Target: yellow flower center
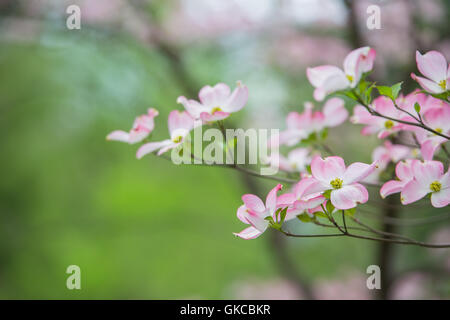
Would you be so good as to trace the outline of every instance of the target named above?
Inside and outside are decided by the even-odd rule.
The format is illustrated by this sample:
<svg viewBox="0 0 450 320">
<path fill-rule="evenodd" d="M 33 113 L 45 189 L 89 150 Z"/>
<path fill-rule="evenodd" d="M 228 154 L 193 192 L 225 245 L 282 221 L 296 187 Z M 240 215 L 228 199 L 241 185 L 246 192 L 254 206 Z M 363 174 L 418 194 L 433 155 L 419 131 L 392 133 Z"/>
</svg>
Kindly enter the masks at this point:
<svg viewBox="0 0 450 320">
<path fill-rule="evenodd" d="M 333 180 L 330 183 L 330 184 L 334 189 L 338 189 L 342 188 L 343 182 L 343 180 L 339 178 L 337 178 Z"/>
<path fill-rule="evenodd" d="M 354 77 L 350 75 L 346 75 L 346 78 L 351 82 L 353 82 L 354 78 Z"/>
<path fill-rule="evenodd" d="M 439 86 L 443 89 L 445 90 L 446 88 L 446 80 L 442 80 L 439 82 Z"/>
<path fill-rule="evenodd" d="M 435 131 L 439 133 L 442 133 L 443 131 L 443 129 L 441 128 L 436 128 Z"/>
<path fill-rule="evenodd" d="M 384 124 L 384 125 L 386 129 L 390 129 L 394 126 L 394 122 L 390 120 L 387 120 Z"/>
<path fill-rule="evenodd" d="M 442 185 L 439 181 L 435 181 L 430 184 L 430 188 L 432 192 L 439 192 L 441 189 Z"/>
<path fill-rule="evenodd" d="M 175 143 L 178 143 L 182 141 L 183 137 L 180 135 L 181 136 L 177 136 L 171 140 Z"/>
<path fill-rule="evenodd" d="M 222 111 L 222 109 L 218 106 L 216 107 L 214 107 L 211 112 L 211 114 L 215 114 L 214 113 Z"/>
</svg>

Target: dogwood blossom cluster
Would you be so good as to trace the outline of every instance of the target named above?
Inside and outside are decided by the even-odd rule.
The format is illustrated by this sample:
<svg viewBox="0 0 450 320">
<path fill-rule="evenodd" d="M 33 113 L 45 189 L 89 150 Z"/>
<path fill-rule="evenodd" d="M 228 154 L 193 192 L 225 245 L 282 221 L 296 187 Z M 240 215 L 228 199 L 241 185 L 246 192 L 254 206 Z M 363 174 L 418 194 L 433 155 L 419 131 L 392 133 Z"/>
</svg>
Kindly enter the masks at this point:
<svg viewBox="0 0 450 320">
<path fill-rule="evenodd" d="M 305 103 L 304 110 L 302 113 L 294 112 L 289 113 L 286 119 L 286 130 L 280 132 L 279 136 L 272 137 L 271 142 L 271 146 L 276 145 L 274 144 L 292 146 L 307 138 L 312 134 L 320 132 L 325 129 L 331 127 L 335 127 L 343 123 L 348 118 L 348 111 L 345 109 L 343 100 L 339 98 L 330 98 L 325 104 L 322 111 L 314 111 L 314 104 L 310 102 Z"/>
<path fill-rule="evenodd" d="M 429 196 L 432 207 L 441 208 L 450 205 L 450 172 L 447 167 L 450 157 L 445 145 L 450 139 L 450 67 L 442 54 L 434 50 L 423 54 L 416 52 L 417 67 L 421 75 L 411 74 L 411 78 L 419 84 L 421 88 L 408 93 L 401 92 L 402 82 L 391 86 L 382 86 L 368 80 L 375 63 L 376 53 L 373 48 L 365 47 L 351 51 L 343 61 L 343 68 L 327 65 L 308 68 L 305 75 L 315 89 L 312 97 L 323 106 L 317 106 L 312 102 L 306 102 L 302 111 L 292 111 L 287 115 L 285 128 L 270 138 L 268 145 L 273 151 L 263 162 L 278 166 L 284 177 L 290 177 L 289 183 L 291 187 L 278 184 L 267 194 L 265 201 L 252 194 L 242 195 L 242 204 L 237 210 L 237 218 L 248 226 L 234 235 L 244 239 L 255 239 L 271 227 L 282 231 L 283 222 L 297 219 L 304 222 L 316 221 L 319 216 L 335 223 L 333 216 L 339 212 L 353 216 L 357 207 L 369 201 L 368 185 L 380 186 L 379 193 L 383 199 L 399 192 L 401 204 L 407 205 Z M 224 83 L 203 87 L 199 92 L 197 100 L 179 96 L 177 102 L 184 107 L 184 111 L 174 110 L 169 113 L 168 120 L 169 137 L 161 141 L 150 141 L 158 111 L 153 109 L 135 119 L 131 130 L 127 132 L 119 130 L 111 132 L 106 138 L 132 144 L 144 142 L 137 151 L 137 158 L 141 158 L 150 153 L 161 155 L 182 145 L 196 127 L 221 122 L 246 106 L 249 94 L 248 88 L 239 81 L 233 91 Z M 324 144 L 329 130 L 345 123 L 348 118 L 351 124 L 362 125 L 361 136 L 375 136 L 381 144 L 372 151 L 372 163 L 356 162 L 346 165 L 344 159 L 333 154 Z M 350 98 L 356 102 L 349 118 L 349 107 L 343 97 Z M 280 182 L 282 178 L 272 177 Z M 231 168 L 239 168 L 235 163 Z"/>
<path fill-rule="evenodd" d="M 380 189 L 380 196 L 384 198 L 395 193 L 400 193 L 401 204 L 407 205 L 430 195 L 432 206 L 439 208 L 450 205 L 450 172 L 444 173 L 444 164 L 434 159 L 439 147 L 449 141 L 450 129 L 449 80 L 450 71 L 443 55 L 435 51 L 424 54 L 416 53 L 417 66 L 423 77 L 417 76 L 412 72 L 411 77 L 419 83 L 423 90 L 417 90 L 405 95 L 400 92 L 401 85 L 380 88 L 364 79 L 372 69 L 376 55 L 375 50 L 368 47 L 353 50 L 344 60 L 343 69 L 327 65 L 307 69 L 307 78 L 315 88 L 314 97 L 317 101 L 322 101 L 332 93 L 342 93 L 358 102 L 350 119 L 351 123 L 364 125 L 361 135 L 375 135 L 383 142 L 372 153 L 372 164 L 354 163 L 346 167 L 343 159 L 335 156 L 325 158 L 308 154 L 308 149 L 294 147 L 300 142 L 308 140 L 312 133 L 317 133 L 324 129 L 342 124 L 347 119 L 348 113 L 341 98 L 332 97 L 326 101 L 322 111 L 313 111 L 313 104 L 309 102 L 305 104 L 304 113 L 292 112 L 286 118 L 286 129 L 270 142 L 272 146 L 276 143 L 294 148 L 286 157 L 282 155 L 277 155 L 280 169 L 288 172 L 301 171 L 301 179 L 290 192 L 278 196 L 277 205 L 270 212 L 270 218 L 257 214 L 253 207 L 245 202 L 238 210 L 238 218 L 251 226 L 236 235 L 245 239 L 257 238 L 271 224 L 276 228 L 280 228 L 280 223 L 307 215 L 312 218 L 319 214 L 333 214 L 337 211 L 352 209 L 368 201 L 369 194 L 363 183 L 377 183 L 389 165 L 395 164 L 395 179 L 385 182 Z M 254 222 L 255 216 L 264 220 L 264 229 Z M 381 94 L 372 100 L 372 91 L 375 86 Z M 402 143 L 402 139 L 405 134 L 413 144 Z"/>
<path fill-rule="evenodd" d="M 139 159 L 150 153 L 156 152 L 158 156 L 163 154 L 182 145 L 193 129 L 199 125 L 206 124 L 225 119 L 233 113 L 242 109 L 248 101 L 248 88 L 238 80 L 236 89 L 232 92 L 227 84 L 219 83 L 212 87 L 208 85 L 202 88 L 199 93 L 199 101 L 193 100 L 189 100 L 183 96 L 178 97 L 177 102 L 183 104 L 185 111 L 174 110 L 169 113 L 168 120 L 168 124 L 169 138 L 161 141 L 144 143 L 138 150 L 136 156 Z M 119 130 L 111 132 L 106 139 L 132 143 L 140 142 L 147 138 L 154 128 L 154 117 L 158 116 L 158 111 L 152 108 L 148 110 L 148 114 L 140 116 L 134 122 L 133 127 L 129 133 Z"/>
<path fill-rule="evenodd" d="M 391 180 L 386 182 L 381 188 L 380 193 L 383 198 L 394 193 L 401 193 L 400 197 L 401 201 L 404 205 L 420 200 L 430 193 L 431 202 L 433 206 L 438 208 L 447 206 L 450 202 L 450 172 L 444 173 L 444 167 L 442 163 L 438 161 L 422 161 L 415 159 L 408 159 L 397 164 L 395 170 L 398 180 Z"/>
<path fill-rule="evenodd" d="M 329 65 L 325 65 L 307 69 L 307 77 L 311 84 L 316 88 L 314 92 L 314 98 L 319 101 L 321 101 L 329 94 L 337 91 L 356 87 L 364 73 L 368 72 L 372 70 L 376 54 L 375 50 L 369 47 L 364 47 L 355 50 L 348 54 L 343 63 L 343 70 L 338 67 Z"/>
<path fill-rule="evenodd" d="M 333 156 L 323 159 L 319 156 L 315 156 L 311 163 L 311 177 L 306 177 L 302 179 L 293 187 L 291 191 L 277 197 L 275 193 L 281 189 L 281 184 L 271 190 L 268 195 L 265 208 L 261 201 L 256 195 L 245 195 L 241 198 L 245 204 L 239 208 L 237 214 L 239 219 L 250 226 L 236 235 L 244 239 L 256 238 L 266 230 L 270 221 L 278 222 L 281 218 L 276 215 L 283 209 L 287 210 L 283 220 L 287 221 L 293 219 L 302 214 L 307 214 L 312 217 L 328 199 L 335 209 L 344 210 L 355 208 L 358 204 L 368 202 L 368 190 L 359 182 L 372 173 L 376 166 L 376 162 L 369 164 L 355 162 L 346 168 L 344 161 L 341 157 Z M 271 206 L 267 204 L 269 199 Z M 272 220 L 267 219 L 269 216 Z"/>
<path fill-rule="evenodd" d="M 293 147 L 286 155 L 280 154 L 276 152 L 272 152 L 269 158 L 261 160 L 272 165 L 278 164 L 279 169 L 291 173 L 298 173 L 305 175 L 314 155 L 309 147 L 295 147 L 301 142 L 308 142 L 319 139 L 325 134 L 326 135 L 328 128 L 336 127 L 344 122 L 348 117 L 348 113 L 341 98 L 334 97 L 328 100 L 324 105 L 321 111 L 314 111 L 315 105 L 311 102 L 305 103 L 303 112 L 290 112 L 286 118 L 286 129 L 281 131 L 279 134 L 272 136 L 269 142 L 269 148 L 276 148 L 277 151 L 280 146 Z"/>
</svg>

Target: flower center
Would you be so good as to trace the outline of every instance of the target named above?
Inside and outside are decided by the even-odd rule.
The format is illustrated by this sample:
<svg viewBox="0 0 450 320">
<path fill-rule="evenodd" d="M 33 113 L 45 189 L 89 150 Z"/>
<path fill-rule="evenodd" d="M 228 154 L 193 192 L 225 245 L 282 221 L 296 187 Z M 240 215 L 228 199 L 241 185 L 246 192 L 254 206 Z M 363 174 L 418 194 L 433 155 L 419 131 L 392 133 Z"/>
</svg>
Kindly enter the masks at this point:
<svg viewBox="0 0 450 320">
<path fill-rule="evenodd" d="M 438 128 L 435 129 L 436 132 L 441 133 L 443 132 L 443 129 L 438 127 Z"/>
<path fill-rule="evenodd" d="M 175 143 L 178 143 L 182 141 L 183 137 L 180 135 L 175 137 L 171 140 Z"/>
<path fill-rule="evenodd" d="M 330 184 L 334 189 L 338 189 L 342 188 L 343 182 L 343 180 L 339 178 L 336 178 L 330 182 Z"/>
<path fill-rule="evenodd" d="M 387 120 L 384 124 L 384 125 L 386 129 L 390 129 L 394 126 L 394 122 L 390 120 Z"/>
<path fill-rule="evenodd" d="M 430 184 L 430 188 L 432 192 L 439 192 L 441 189 L 442 185 L 439 181 L 435 181 Z"/>
<path fill-rule="evenodd" d="M 346 75 L 346 78 L 351 82 L 353 82 L 354 78 L 354 77 L 350 75 Z"/>
<path fill-rule="evenodd" d="M 218 106 L 217 106 L 213 108 L 211 112 L 211 114 L 215 114 L 216 112 L 220 112 L 223 110 Z"/>
<path fill-rule="evenodd" d="M 446 80 L 442 80 L 439 82 L 439 86 L 443 89 L 445 90 L 446 88 Z"/>
</svg>

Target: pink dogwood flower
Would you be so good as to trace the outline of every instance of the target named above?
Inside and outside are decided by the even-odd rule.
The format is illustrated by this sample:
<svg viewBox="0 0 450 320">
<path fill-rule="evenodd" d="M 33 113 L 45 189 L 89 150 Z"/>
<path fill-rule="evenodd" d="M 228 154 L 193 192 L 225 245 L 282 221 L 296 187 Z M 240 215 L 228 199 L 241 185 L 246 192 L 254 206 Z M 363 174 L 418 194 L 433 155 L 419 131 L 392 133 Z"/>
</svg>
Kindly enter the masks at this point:
<svg viewBox="0 0 450 320">
<path fill-rule="evenodd" d="M 411 149 L 406 146 L 397 144 L 393 144 L 389 141 L 385 141 L 383 145 L 378 147 L 374 149 L 372 156 L 373 161 L 377 162 L 379 169 L 385 169 L 390 162 L 396 163 L 401 160 L 407 158 L 411 156 Z"/>
<path fill-rule="evenodd" d="M 363 74 L 372 70 L 374 61 L 376 54 L 375 50 L 368 47 L 363 47 L 350 52 L 345 59 L 343 64 L 344 70 L 332 65 L 325 65 L 307 69 L 307 77 L 310 83 L 316 88 L 314 92 L 314 98 L 318 101 L 322 101 L 327 95 L 337 91 L 356 87 L 360 80 Z"/>
<path fill-rule="evenodd" d="M 416 114 L 415 106 L 417 102 L 420 107 L 420 115 L 422 115 L 427 111 L 434 108 L 440 107 L 445 102 L 441 100 L 435 98 L 424 93 L 422 93 L 418 90 L 414 90 L 414 91 L 406 95 L 400 94 L 396 100 L 397 105 L 402 109 L 409 112 L 409 113 Z M 411 118 L 409 118 L 408 121 L 415 121 Z"/>
<path fill-rule="evenodd" d="M 311 133 L 320 131 L 328 127 L 335 127 L 343 123 L 348 118 L 348 111 L 345 109 L 343 100 L 339 98 L 331 98 L 325 103 L 322 111 L 313 111 L 314 105 L 311 103 L 305 103 L 305 109 L 303 113 L 294 112 L 290 112 L 286 119 L 287 130 L 281 131 L 279 135 L 271 137 L 270 146 L 283 145 L 293 146 L 302 140 L 308 137 Z"/>
<path fill-rule="evenodd" d="M 423 116 L 423 120 L 424 124 L 438 132 L 448 136 L 450 135 L 450 109 L 449 105 L 441 108 L 434 108 L 427 111 Z M 448 141 L 447 139 L 443 137 L 423 129 L 419 128 L 415 128 L 414 131 L 417 139 L 421 147 L 422 156 L 424 160 L 432 160 L 436 151 L 437 151 L 440 145 Z"/>
<path fill-rule="evenodd" d="M 389 163 L 398 163 L 400 160 L 409 158 L 413 156 L 415 150 L 403 145 L 393 144 L 389 141 L 385 141 L 383 145 L 376 147 L 372 153 L 372 161 L 376 161 L 378 168 L 365 178 L 362 182 L 367 183 L 379 183 L 380 179 L 380 174 L 385 170 Z"/>
<path fill-rule="evenodd" d="M 242 201 L 245 203 L 239 207 L 237 211 L 237 218 L 246 224 L 251 225 L 239 233 L 234 233 L 234 235 L 247 240 L 259 237 L 269 226 L 269 221 L 264 218 L 271 217 L 275 220 L 278 218 L 275 215 L 278 208 L 277 203 L 277 192 L 282 189 L 282 185 L 280 183 L 267 194 L 265 205 L 263 202 L 258 196 L 251 194 L 246 194 L 242 196 Z"/>
<path fill-rule="evenodd" d="M 412 169 L 414 178 L 404 186 L 401 192 L 401 202 L 405 205 L 419 200 L 431 193 L 431 203 L 433 207 L 440 208 L 449 205 L 450 201 L 450 171 L 444 174 L 444 167 L 442 163 L 438 161 L 425 161 L 423 162 L 417 161 L 412 163 Z"/>
<path fill-rule="evenodd" d="M 344 161 L 341 157 L 334 156 L 323 159 L 317 155 L 312 161 L 311 165 L 312 179 L 304 194 L 305 196 L 319 192 L 331 190 L 330 197 L 331 203 L 337 208 L 343 210 L 354 208 L 359 203 L 365 203 L 368 199 L 368 192 L 366 188 L 358 182 L 364 179 L 375 170 L 377 166 L 375 161 L 371 165 L 358 162 L 353 163 L 346 168 Z"/>
<path fill-rule="evenodd" d="M 435 94 L 443 93 L 450 89 L 450 65 L 447 65 L 447 62 L 445 58 L 440 52 L 436 51 L 430 51 L 423 55 L 418 51 L 416 51 L 416 58 L 417 66 L 419 70 L 424 77 L 418 76 L 411 72 L 411 77 L 420 84 L 421 87 L 426 91 Z"/>
<path fill-rule="evenodd" d="M 107 136 L 107 140 L 113 140 L 117 141 L 126 142 L 132 144 L 139 142 L 146 138 L 154 129 L 154 118 L 159 114 L 156 109 L 150 108 L 147 114 L 137 117 L 134 122 L 132 128 L 129 133 L 121 130 L 117 130 L 112 132 Z"/>
<path fill-rule="evenodd" d="M 419 161 L 415 159 L 407 159 L 409 160 L 398 162 L 395 169 L 398 180 L 391 180 L 384 183 L 380 190 L 380 194 L 383 199 L 388 196 L 392 194 L 401 192 L 406 184 L 411 181 L 414 177 L 412 166 L 413 163 Z"/>
<path fill-rule="evenodd" d="M 288 153 L 287 157 L 277 153 L 272 153 L 266 160 L 262 162 L 268 163 L 274 165 L 278 164 L 279 169 L 288 172 L 306 172 L 306 166 L 310 164 L 311 158 L 309 154 L 310 150 L 307 148 L 297 148 L 292 150 Z"/>
<path fill-rule="evenodd" d="M 310 209 L 316 208 L 322 204 L 326 200 L 324 196 L 319 192 L 306 195 L 308 188 L 316 182 L 311 178 L 304 178 L 293 187 L 292 193 L 288 193 L 281 195 L 278 199 L 278 206 L 281 207 L 288 207 L 288 208 L 285 220 L 286 221 L 293 219 L 297 216 L 303 213 L 307 213 L 311 218 L 313 215 Z"/>
<path fill-rule="evenodd" d="M 434 97 L 430 95 L 428 95 L 423 105 L 421 105 L 421 112 L 425 113 L 426 112 L 432 109 L 448 108 L 450 107 L 450 103 Z"/>
<path fill-rule="evenodd" d="M 200 119 L 204 122 L 211 122 L 225 119 L 232 113 L 241 110 L 247 102 L 248 98 L 248 88 L 239 81 L 237 83 L 237 87 L 232 93 L 229 86 L 223 83 L 219 83 L 212 87 L 208 85 L 202 88 L 199 93 L 199 101 L 188 99 L 183 96 L 178 97 L 177 102 L 182 104 L 190 115 L 195 119 Z"/>
<path fill-rule="evenodd" d="M 395 132 L 399 131 L 403 128 L 402 124 L 395 121 L 372 115 L 369 112 L 365 107 L 361 105 L 355 106 L 353 115 L 350 119 L 351 122 L 355 124 L 363 124 L 368 125 L 362 129 L 361 134 L 365 135 L 369 135 L 377 133 L 378 138 L 383 139 Z M 372 103 L 371 108 L 383 115 L 396 119 L 401 119 L 405 117 L 405 113 L 395 108 L 392 100 L 385 96 L 378 96 Z"/>
<path fill-rule="evenodd" d="M 158 156 L 168 151 L 177 147 L 183 143 L 190 132 L 194 127 L 194 119 L 185 111 L 181 112 L 177 110 L 174 110 L 170 112 L 168 119 L 168 126 L 170 138 L 159 142 L 153 142 L 147 143 L 141 146 L 138 150 L 136 155 L 138 159 L 142 158 L 144 156 L 149 153 L 159 150 L 157 154 Z"/>
</svg>

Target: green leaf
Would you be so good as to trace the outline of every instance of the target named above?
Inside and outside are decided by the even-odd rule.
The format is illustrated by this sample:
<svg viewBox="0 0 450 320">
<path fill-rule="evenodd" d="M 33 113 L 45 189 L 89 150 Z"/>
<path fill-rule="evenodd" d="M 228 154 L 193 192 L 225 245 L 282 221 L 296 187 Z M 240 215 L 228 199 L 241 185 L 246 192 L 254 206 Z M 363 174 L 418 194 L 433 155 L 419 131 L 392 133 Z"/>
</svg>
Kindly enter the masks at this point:
<svg viewBox="0 0 450 320">
<path fill-rule="evenodd" d="M 420 114 L 421 109 L 420 105 L 416 102 L 414 106 L 414 108 L 417 114 Z"/>
<path fill-rule="evenodd" d="M 314 222 L 314 218 L 311 218 L 308 214 L 304 213 L 297 216 L 297 218 L 303 222 L 308 223 L 312 222 L 313 220 Z"/>
<path fill-rule="evenodd" d="M 323 195 L 326 199 L 330 199 L 331 191 L 333 190 L 329 189 L 331 190 L 326 190 L 323 194 Z"/>
<path fill-rule="evenodd" d="M 324 140 L 328 137 L 328 128 L 324 128 L 320 133 L 320 137 L 323 141 Z"/>
<path fill-rule="evenodd" d="M 392 91 L 392 95 L 391 99 L 396 100 L 400 92 L 403 82 L 400 82 L 395 84 L 391 87 Z"/>
<path fill-rule="evenodd" d="M 274 215 L 276 220 L 278 219 L 280 211 L 282 210 L 282 208 L 278 208 L 275 213 Z M 266 220 L 270 217 L 272 216 L 269 216 L 264 219 Z"/>
<path fill-rule="evenodd" d="M 269 221 L 269 222 L 271 225 L 276 223 L 274 221 L 272 217 L 273 216 L 268 216 L 263 219 Z"/>
<path fill-rule="evenodd" d="M 377 86 L 377 89 L 381 95 L 389 97 L 392 100 L 398 99 L 397 98 L 400 92 L 401 88 L 403 82 L 399 82 L 390 87 L 386 86 Z"/>
<path fill-rule="evenodd" d="M 369 83 L 367 81 L 363 80 L 362 79 L 359 83 L 358 88 L 360 93 L 364 93 L 365 92 L 367 88 Z"/>
<path fill-rule="evenodd" d="M 284 221 L 285 220 L 288 207 L 287 207 L 283 209 L 282 209 L 280 213 L 279 214 L 280 220 L 279 218 L 279 222 L 281 225 Z"/>
<path fill-rule="evenodd" d="M 370 105 L 372 101 L 372 97 L 371 95 L 372 91 L 375 86 L 375 83 L 371 83 L 373 84 L 366 90 L 365 95 L 365 101 L 367 105 Z"/>
<path fill-rule="evenodd" d="M 317 134 L 316 132 L 312 132 L 307 138 L 302 140 L 302 142 L 307 143 L 309 143 L 317 141 Z"/>
<path fill-rule="evenodd" d="M 378 86 L 376 87 L 380 94 L 381 95 L 386 96 L 391 98 L 392 96 L 392 91 L 391 87 L 385 86 Z"/>
<path fill-rule="evenodd" d="M 281 224 L 277 223 L 273 220 L 272 216 L 268 216 L 264 218 L 265 220 L 269 221 L 269 226 L 275 229 L 280 230 L 281 230 Z M 279 210 L 281 209 L 277 210 L 277 213 Z"/>
<path fill-rule="evenodd" d="M 344 213 L 346 215 L 353 217 L 355 215 L 356 211 L 356 207 L 354 208 L 345 210 Z"/>
<path fill-rule="evenodd" d="M 352 99 L 353 100 L 358 101 L 358 99 L 356 95 L 351 91 L 344 91 L 340 93 Z"/>
<path fill-rule="evenodd" d="M 274 223 L 270 225 L 271 227 L 277 230 L 281 230 L 281 225 L 277 223 Z"/>
<path fill-rule="evenodd" d="M 371 71 L 365 72 L 363 73 L 361 77 L 361 79 L 365 80 L 369 75 L 373 73 L 373 70 L 369 70 Z"/>
<path fill-rule="evenodd" d="M 448 99 L 450 96 L 450 91 L 448 91 L 438 94 L 430 94 L 434 97 L 441 100 L 448 101 Z"/>
<path fill-rule="evenodd" d="M 312 174 L 311 167 L 312 166 L 308 165 L 306 167 L 307 172 L 310 174 Z"/>
<path fill-rule="evenodd" d="M 317 211 L 313 213 L 314 215 L 314 216 L 328 219 L 328 216 L 322 211 Z"/>
<path fill-rule="evenodd" d="M 327 201 L 326 206 L 326 208 L 327 212 L 331 214 L 334 210 L 335 208 L 331 202 L 332 201 Z"/>
</svg>

